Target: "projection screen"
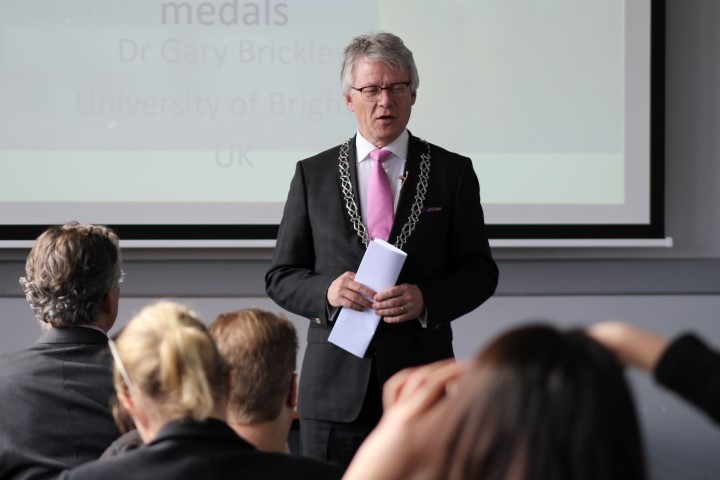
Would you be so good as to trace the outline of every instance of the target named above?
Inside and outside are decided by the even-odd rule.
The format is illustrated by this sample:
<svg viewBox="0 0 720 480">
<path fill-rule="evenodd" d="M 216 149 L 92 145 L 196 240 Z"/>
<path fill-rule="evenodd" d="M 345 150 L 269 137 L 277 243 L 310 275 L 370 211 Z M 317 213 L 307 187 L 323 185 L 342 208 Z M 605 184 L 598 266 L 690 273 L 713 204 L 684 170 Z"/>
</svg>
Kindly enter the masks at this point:
<svg viewBox="0 0 720 480">
<path fill-rule="evenodd" d="M 659 238 L 663 236 L 662 162 L 664 3 L 650 0 L 547 0 L 401 1 L 301 0 L 211 1 L 5 0 L 0 9 L 0 244 L 34 238 L 44 226 L 73 220 L 113 225 L 124 240 L 190 241 L 266 241 L 272 244 L 296 161 L 341 143 L 356 133 L 355 119 L 345 106 L 338 78 L 343 48 L 354 35 L 383 29 L 400 35 L 414 54 L 421 80 L 408 129 L 415 135 L 472 158 L 480 181 L 482 201 L 491 238 Z"/>
</svg>

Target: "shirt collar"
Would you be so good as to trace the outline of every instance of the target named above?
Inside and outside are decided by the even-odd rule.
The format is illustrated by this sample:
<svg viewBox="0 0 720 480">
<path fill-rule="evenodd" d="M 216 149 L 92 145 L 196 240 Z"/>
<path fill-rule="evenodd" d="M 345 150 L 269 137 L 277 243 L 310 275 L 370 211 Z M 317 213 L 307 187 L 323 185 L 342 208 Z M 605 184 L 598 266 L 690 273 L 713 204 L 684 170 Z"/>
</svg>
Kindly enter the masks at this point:
<svg viewBox="0 0 720 480">
<path fill-rule="evenodd" d="M 107 336 L 107 332 L 100 327 L 96 325 L 92 324 L 84 324 L 80 325 L 75 325 L 78 327 L 90 329 L 95 330 L 100 332 L 104 335 Z"/>
<path fill-rule="evenodd" d="M 395 155 L 406 161 L 407 155 L 409 134 L 406 128 L 397 139 L 382 148 L 390 151 Z M 373 144 L 363 137 L 358 129 L 356 137 L 356 146 L 357 162 L 359 163 L 369 158 L 369 153 L 377 149 Z"/>
</svg>

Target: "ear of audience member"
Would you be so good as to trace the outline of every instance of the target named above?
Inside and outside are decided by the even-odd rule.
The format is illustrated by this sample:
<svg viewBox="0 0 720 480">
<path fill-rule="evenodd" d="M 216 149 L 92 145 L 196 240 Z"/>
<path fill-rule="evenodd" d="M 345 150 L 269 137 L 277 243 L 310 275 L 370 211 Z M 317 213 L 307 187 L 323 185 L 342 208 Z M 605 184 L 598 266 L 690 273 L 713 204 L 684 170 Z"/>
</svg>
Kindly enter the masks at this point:
<svg viewBox="0 0 720 480">
<path fill-rule="evenodd" d="M 258 309 L 251 308 L 220 314 L 208 328 L 229 368 L 231 381 L 228 409 L 228 423 L 237 433 L 260 449 L 289 453 L 287 440 L 297 399 L 297 377 L 295 373 L 298 342 L 295 328 L 291 322 L 281 315 Z"/>
<path fill-rule="evenodd" d="M 131 478 L 135 480 L 193 479 L 202 478 L 224 479 L 307 478 L 339 478 L 341 474 L 330 465 L 318 466 L 292 456 L 260 451 L 241 438 L 225 423 L 227 403 L 227 368 L 206 328 L 196 314 L 184 306 L 169 302 L 161 302 L 145 308 L 129 322 L 118 337 L 116 344 L 110 343 L 115 358 L 114 381 L 119 401 L 132 418 L 144 442 L 143 446 L 108 459 L 88 463 L 62 473 L 61 479 L 97 479 L 110 480 Z"/>
<path fill-rule="evenodd" d="M 103 451 L 119 434 L 113 421 L 109 405 L 113 392 L 106 333 L 114 324 L 117 314 L 120 283 L 122 279 L 121 260 L 118 238 L 112 230 L 104 226 L 70 223 L 48 228 L 36 240 L 27 258 L 24 277 L 19 280 L 26 298 L 43 328 L 43 333 L 32 347 L 0 356 L 0 478 L 40 479 L 57 475 L 61 470 L 98 458 Z"/>
<path fill-rule="evenodd" d="M 390 382 L 385 387 L 386 410 L 382 422 L 363 445 L 346 473 L 346 480 L 365 478 L 386 479 L 446 479 L 450 480 L 484 478 L 543 479 L 644 479 L 645 471 L 641 438 L 633 400 L 621 367 L 607 350 L 580 331 L 561 332 L 549 326 L 532 325 L 507 332 L 488 345 L 458 378 L 459 367 L 436 365 L 405 373 L 400 386 Z"/>
<path fill-rule="evenodd" d="M 618 359 L 625 364 L 633 366 L 652 374 L 657 382 L 684 398 L 709 415 L 716 423 L 720 424 L 720 352 L 709 347 L 698 335 L 690 333 L 680 334 L 671 341 L 660 335 L 634 326 L 628 323 L 616 321 L 609 321 L 593 325 L 588 331 L 590 335 L 614 352 Z"/>
</svg>

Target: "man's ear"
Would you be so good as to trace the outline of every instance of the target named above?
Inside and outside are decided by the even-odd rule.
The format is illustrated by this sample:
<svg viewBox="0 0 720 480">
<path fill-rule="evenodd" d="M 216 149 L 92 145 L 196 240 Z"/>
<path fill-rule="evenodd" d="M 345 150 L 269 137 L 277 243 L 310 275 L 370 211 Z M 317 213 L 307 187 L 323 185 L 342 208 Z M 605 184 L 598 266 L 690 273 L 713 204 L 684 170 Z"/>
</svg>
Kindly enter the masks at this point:
<svg viewBox="0 0 720 480">
<path fill-rule="evenodd" d="M 291 378 L 290 387 L 286 400 L 286 405 L 294 409 L 297 404 L 298 393 L 297 382 L 297 374 L 294 372 Z"/>
<path fill-rule="evenodd" d="M 347 95 L 344 95 L 346 105 L 348 109 L 349 110 L 354 112 L 354 109 L 353 100 L 351 96 L 346 94 Z"/>
<path fill-rule="evenodd" d="M 116 285 L 109 289 L 103 298 L 101 303 L 101 307 L 103 311 L 109 314 L 117 313 L 116 312 L 119 300 L 119 287 Z"/>
<path fill-rule="evenodd" d="M 105 294 L 100 303 L 99 308 L 98 317 L 93 323 L 97 325 L 107 332 L 109 332 L 113 326 L 117 317 L 119 308 L 119 286 L 115 285 Z"/>
</svg>

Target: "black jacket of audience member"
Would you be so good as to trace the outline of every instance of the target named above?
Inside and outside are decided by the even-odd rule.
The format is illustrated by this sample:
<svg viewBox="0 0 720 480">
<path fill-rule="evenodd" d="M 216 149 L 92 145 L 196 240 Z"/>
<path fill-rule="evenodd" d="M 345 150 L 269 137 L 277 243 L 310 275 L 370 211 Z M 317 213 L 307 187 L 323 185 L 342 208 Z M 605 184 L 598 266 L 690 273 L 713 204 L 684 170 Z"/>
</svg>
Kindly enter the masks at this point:
<svg viewBox="0 0 720 480">
<path fill-rule="evenodd" d="M 103 333 L 84 327 L 65 327 L 48 329 L 30 349 L 0 355 L 0 478 L 4 480 L 36 480 L 54 478 L 63 470 L 96 459 L 120 434 L 112 418 L 109 402 L 114 395 L 107 338 Z"/>
<path fill-rule="evenodd" d="M 720 424 L 720 354 L 712 350 L 694 334 L 684 334 L 673 341 L 663 353 L 656 366 L 654 376 L 658 382 L 681 396 L 711 416 L 716 423 Z"/>
<path fill-rule="evenodd" d="M 295 480 L 309 480 L 340 479 L 344 471 L 336 465 L 293 455 L 260 451 L 240 437 L 226 423 L 214 419 L 198 422 L 188 418 L 170 422 L 163 427 L 154 440 L 147 445 L 119 455 L 114 458 L 93 462 L 65 472 L 61 475 L 60 480 L 87 480 L 92 479 L 115 480 L 135 480 L 196 479 L 231 480 L 274 479 L 291 478 Z"/>
</svg>

